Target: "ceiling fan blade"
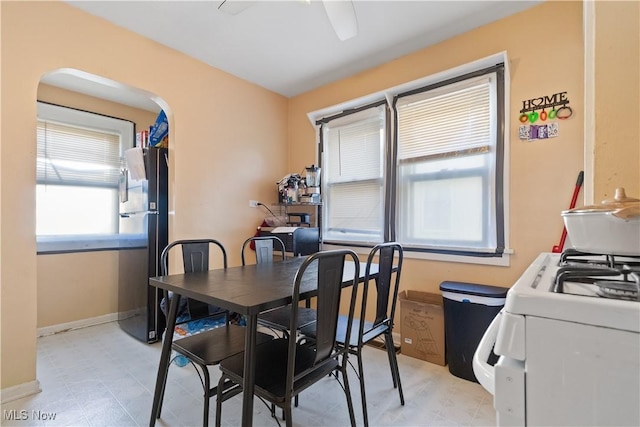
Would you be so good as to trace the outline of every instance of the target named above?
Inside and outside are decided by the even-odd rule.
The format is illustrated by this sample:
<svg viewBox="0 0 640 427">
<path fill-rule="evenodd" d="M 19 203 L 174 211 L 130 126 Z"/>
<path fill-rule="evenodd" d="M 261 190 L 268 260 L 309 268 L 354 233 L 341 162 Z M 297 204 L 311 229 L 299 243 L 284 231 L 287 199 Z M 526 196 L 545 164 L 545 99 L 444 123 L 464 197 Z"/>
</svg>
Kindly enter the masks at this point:
<svg viewBox="0 0 640 427">
<path fill-rule="evenodd" d="M 356 36 L 358 33 L 358 26 L 354 6 L 351 0 L 342 0 L 338 1 L 332 0 L 324 0 L 323 3 L 324 7 L 330 22 L 340 40 L 344 41 Z"/>
<path fill-rule="evenodd" d="M 218 10 L 227 13 L 231 15 L 236 15 L 248 8 L 258 3 L 258 1 L 223 0 L 218 6 Z"/>
</svg>

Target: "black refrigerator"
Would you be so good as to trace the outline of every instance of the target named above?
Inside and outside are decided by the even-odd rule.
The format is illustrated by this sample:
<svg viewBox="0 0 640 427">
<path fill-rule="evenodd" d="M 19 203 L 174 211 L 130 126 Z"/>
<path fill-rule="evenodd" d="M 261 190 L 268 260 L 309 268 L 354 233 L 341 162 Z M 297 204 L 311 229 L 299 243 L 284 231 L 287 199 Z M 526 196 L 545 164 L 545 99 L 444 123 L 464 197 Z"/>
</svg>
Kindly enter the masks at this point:
<svg viewBox="0 0 640 427">
<path fill-rule="evenodd" d="M 168 243 L 168 150 L 164 148 L 135 148 L 125 153 L 126 165 L 121 171 L 120 182 L 119 230 L 120 238 L 118 285 L 118 322 L 121 328 L 132 336 L 144 342 L 153 343 L 161 339 L 165 326 L 165 318 L 159 307 L 163 292 L 149 285 L 148 278 L 161 275 L 160 255 Z"/>
</svg>

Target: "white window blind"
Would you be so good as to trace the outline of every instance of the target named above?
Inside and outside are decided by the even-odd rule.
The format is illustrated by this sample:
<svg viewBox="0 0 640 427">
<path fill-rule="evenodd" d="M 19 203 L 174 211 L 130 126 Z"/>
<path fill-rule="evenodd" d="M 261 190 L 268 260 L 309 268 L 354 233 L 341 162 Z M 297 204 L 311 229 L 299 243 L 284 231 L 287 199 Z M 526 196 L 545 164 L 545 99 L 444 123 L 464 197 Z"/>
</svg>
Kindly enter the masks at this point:
<svg viewBox="0 0 640 427">
<path fill-rule="evenodd" d="M 100 131 L 43 120 L 38 120 L 37 127 L 37 180 L 38 184 L 112 187 L 117 188 L 119 182 L 120 158 L 120 134 Z"/>
<path fill-rule="evenodd" d="M 401 98 L 397 103 L 398 121 L 398 158 L 400 163 L 421 161 L 438 156 L 447 157 L 477 151 L 488 151 L 491 137 L 491 98 L 490 93 L 491 85 L 487 76 L 430 91 Z"/>
<path fill-rule="evenodd" d="M 344 241 L 377 242 L 382 241 L 384 213 L 383 202 L 383 169 L 384 163 L 382 154 L 385 131 L 384 106 L 368 109 L 327 121 L 323 126 L 323 195 L 325 210 L 323 229 L 323 238 L 327 241 Z"/>
</svg>

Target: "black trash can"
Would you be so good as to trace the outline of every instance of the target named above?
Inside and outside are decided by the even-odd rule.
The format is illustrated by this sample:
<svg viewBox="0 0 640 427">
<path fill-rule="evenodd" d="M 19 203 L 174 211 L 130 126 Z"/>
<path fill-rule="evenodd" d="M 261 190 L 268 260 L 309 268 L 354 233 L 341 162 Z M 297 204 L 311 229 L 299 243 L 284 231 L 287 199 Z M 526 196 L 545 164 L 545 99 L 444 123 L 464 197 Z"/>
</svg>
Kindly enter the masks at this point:
<svg viewBox="0 0 640 427">
<path fill-rule="evenodd" d="M 445 281 L 440 284 L 440 289 L 442 293 L 445 324 L 445 337 L 446 357 L 450 373 L 458 377 L 477 382 L 472 366 L 472 360 L 477 347 L 489 324 L 504 306 L 508 288 L 461 282 Z"/>
</svg>

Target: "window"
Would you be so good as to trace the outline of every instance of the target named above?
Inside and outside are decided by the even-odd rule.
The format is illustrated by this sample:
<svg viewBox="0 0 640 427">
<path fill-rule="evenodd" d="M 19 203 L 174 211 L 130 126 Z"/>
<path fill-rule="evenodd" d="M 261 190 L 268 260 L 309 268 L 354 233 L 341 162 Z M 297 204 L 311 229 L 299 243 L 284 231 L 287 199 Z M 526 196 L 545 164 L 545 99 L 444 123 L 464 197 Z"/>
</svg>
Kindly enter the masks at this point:
<svg viewBox="0 0 640 427">
<path fill-rule="evenodd" d="M 133 145 L 134 126 L 132 122 L 39 102 L 37 126 L 36 232 L 39 252 L 116 248 L 118 244 L 118 234 L 119 184 L 122 152 Z"/>
<path fill-rule="evenodd" d="M 476 77 L 465 76 L 443 85 L 436 85 L 396 97 L 397 145 L 397 171 L 396 238 L 409 247 L 436 250 L 495 253 L 498 249 L 498 208 L 496 198 L 496 164 L 500 157 L 497 133 L 501 109 L 497 104 L 498 71 L 493 70 Z"/>
<path fill-rule="evenodd" d="M 330 244 L 371 245 L 387 240 L 399 240 L 409 253 L 431 255 L 437 259 L 477 260 L 503 257 L 505 249 L 504 160 L 504 118 L 505 88 L 503 63 L 444 77 L 424 83 L 385 92 L 380 97 L 391 101 L 389 107 L 385 100 L 325 117 L 317 121 L 320 131 L 324 205 L 323 241 Z"/>
<path fill-rule="evenodd" d="M 384 160 L 382 156 L 385 138 L 385 105 L 379 105 L 354 113 L 328 118 L 322 126 L 322 136 L 325 157 L 323 172 L 325 178 L 323 185 L 325 212 L 325 226 L 323 232 L 324 239 L 345 242 L 380 242 L 383 237 L 384 205 L 384 177 L 383 172 Z"/>
</svg>

